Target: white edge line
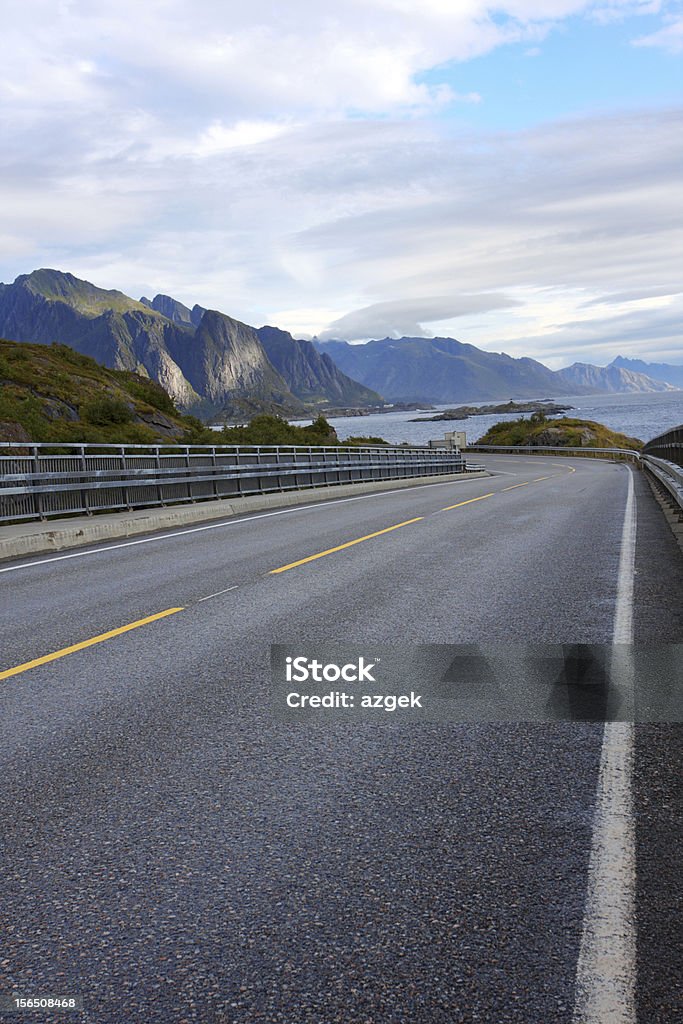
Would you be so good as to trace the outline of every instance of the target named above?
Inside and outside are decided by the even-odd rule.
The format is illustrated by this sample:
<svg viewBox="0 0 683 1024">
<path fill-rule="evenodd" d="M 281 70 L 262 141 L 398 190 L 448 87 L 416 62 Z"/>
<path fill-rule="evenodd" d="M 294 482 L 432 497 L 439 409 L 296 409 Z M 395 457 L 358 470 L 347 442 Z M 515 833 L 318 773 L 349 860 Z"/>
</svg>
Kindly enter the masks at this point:
<svg viewBox="0 0 683 1024">
<path fill-rule="evenodd" d="M 633 473 L 628 466 L 629 481 L 623 525 L 618 573 L 617 592 L 612 643 L 617 644 L 623 643 L 630 644 L 633 639 L 633 610 L 636 524 L 636 510 Z"/>
<path fill-rule="evenodd" d="M 634 759 L 635 728 L 632 721 L 605 722 L 598 780 L 583 929 L 576 976 L 576 994 L 572 1024 L 635 1024 L 636 942 L 635 895 L 635 827 L 632 783 Z M 628 466 L 629 480 L 621 541 L 613 635 L 613 648 L 610 671 L 626 691 L 633 682 L 632 644 L 633 636 L 633 585 L 637 520 L 632 470 Z"/>
</svg>

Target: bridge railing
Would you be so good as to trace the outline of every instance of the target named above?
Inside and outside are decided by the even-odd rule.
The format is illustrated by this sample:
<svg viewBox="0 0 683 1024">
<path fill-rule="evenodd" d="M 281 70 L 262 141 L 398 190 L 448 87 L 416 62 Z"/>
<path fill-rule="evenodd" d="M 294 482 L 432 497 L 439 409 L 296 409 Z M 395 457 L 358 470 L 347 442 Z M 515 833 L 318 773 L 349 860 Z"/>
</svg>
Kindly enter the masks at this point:
<svg viewBox="0 0 683 1024">
<path fill-rule="evenodd" d="M 678 506 L 679 510 L 683 511 L 683 424 L 670 430 L 652 439 L 645 444 L 642 451 L 642 460 L 648 471 L 658 480 Z"/>
<path fill-rule="evenodd" d="M 466 463 L 459 451 L 381 446 L 353 447 L 259 446 L 165 446 L 86 444 L 28 444 L 0 442 L 0 522 L 154 506 L 369 481 L 378 481 L 466 472 Z"/>
<path fill-rule="evenodd" d="M 644 455 L 665 461 L 683 468 L 683 424 L 653 438 L 644 445 L 642 451 Z"/>
</svg>

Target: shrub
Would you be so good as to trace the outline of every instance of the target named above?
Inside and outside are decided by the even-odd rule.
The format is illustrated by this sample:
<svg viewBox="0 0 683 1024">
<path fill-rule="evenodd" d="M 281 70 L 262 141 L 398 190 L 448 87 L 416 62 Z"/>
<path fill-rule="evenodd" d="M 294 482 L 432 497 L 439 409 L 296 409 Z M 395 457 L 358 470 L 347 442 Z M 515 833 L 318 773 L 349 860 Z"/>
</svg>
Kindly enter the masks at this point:
<svg viewBox="0 0 683 1024">
<path fill-rule="evenodd" d="M 130 395 L 172 417 L 178 417 L 179 414 L 170 396 L 161 385 L 155 381 L 128 371 L 117 371 Z"/>
<path fill-rule="evenodd" d="M 215 434 L 215 443 L 220 444 L 287 445 L 335 445 L 339 442 L 336 433 L 324 417 L 320 416 L 309 425 L 301 426 L 289 424 L 286 420 L 274 415 L 262 414 L 253 418 L 248 425 L 239 427 L 227 427 Z"/>
<path fill-rule="evenodd" d="M 50 349 L 65 361 L 70 364 L 85 369 L 90 369 L 98 372 L 102 370 L 97 362 L 89 356 L 83 355 L 67 345 L 53 342 L 50 346 Z"/>
<path fill-rule="evenodd" d="M 387 445 L 390 443 L 382 438 L 373 436 L 350 436 L 342 442 L 342 446 L 360 446 L 383 445 Z"/>
<path fill-rule="evenodd" d="M 185 428 L 183 435 L 180 439 L 180 443 L 186 444 L 215 445 L 220 436 L 219 432 L 213 431 L 197 418 L 191 415 L 186 415 L 182 417 L 182 423 Z"/>
<path fill-rule="evenodd" d="M 85 402 L 79 409 L 81 419 L 85 422 L 97 426 L 130 423 L 134 417 L 129 405 L 123 400 L 106 396 Z"/>
</svg>

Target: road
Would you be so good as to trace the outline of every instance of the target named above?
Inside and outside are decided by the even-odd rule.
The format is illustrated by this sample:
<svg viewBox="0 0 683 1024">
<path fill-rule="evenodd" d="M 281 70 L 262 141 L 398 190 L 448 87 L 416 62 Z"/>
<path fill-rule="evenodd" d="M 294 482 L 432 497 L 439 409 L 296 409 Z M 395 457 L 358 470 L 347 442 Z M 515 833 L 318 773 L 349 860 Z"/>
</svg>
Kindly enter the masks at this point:
<svg viewBox="0 0 683 1024">
<path fill-rule="evenodd" d="M 101 1024 L 200 1022 L 210 1024 L 370 1022 L 576 1024 L 576 976 L 589 904 L 603 726 L 598 723 L 288 725 L 274 722 L 268 708 L 269 644 L 295 641 L 612 643 L 623 576 L 624 517 L 631 473 L 637 508 L 630 630 L 636 643 L 680 643 L 683 638 L 683 558 L 645 482 L 628 467 L 594 460 L 478 456 L 493 476 L 325 502 L 281 510 L 0 566 L 2 600 L 0 816 L 3 830 L 1 993 L 81 994 L 85 1010 L 64 1018 Z M 636 728 L 633 794 L 637 952 L 635 1001 L 604 1024 L 672 1024 L 683 1019 L 677 976 L 680 964 L 681 726 L 643 725 Z"/>
</svg>

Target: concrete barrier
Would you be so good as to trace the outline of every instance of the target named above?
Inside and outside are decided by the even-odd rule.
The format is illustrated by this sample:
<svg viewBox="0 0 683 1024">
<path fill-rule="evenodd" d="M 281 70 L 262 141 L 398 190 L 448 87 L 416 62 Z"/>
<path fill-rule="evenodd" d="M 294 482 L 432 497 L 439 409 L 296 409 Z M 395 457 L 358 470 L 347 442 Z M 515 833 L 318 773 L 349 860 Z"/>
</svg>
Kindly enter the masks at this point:
<svg viewBox="0 0 683 1024">
<path fill-rule="evenodd" d="M 318 503 L 333 499 L 439 483 L 462 482 L 489 474 L 483 472 L 410 478 L 392 481 L 372 481 L 258 495 L 139 510 L 84 516 L 46 522 L 31 522 L 0 527 L 0 561 L 67 549 L 147 533 L 162 531 L 211 520 L 226 518 L 260 510 Z"/>
</svg>

